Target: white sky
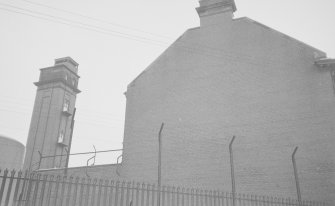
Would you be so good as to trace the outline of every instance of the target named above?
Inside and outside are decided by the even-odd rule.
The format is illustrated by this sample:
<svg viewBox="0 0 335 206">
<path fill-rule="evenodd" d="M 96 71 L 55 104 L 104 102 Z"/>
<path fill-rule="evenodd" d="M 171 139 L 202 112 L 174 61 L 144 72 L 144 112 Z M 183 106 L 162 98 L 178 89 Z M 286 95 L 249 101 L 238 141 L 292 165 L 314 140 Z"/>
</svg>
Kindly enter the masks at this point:
<svg viewBox="0 0 335 206">
<path fill-rule="evenodd" d="M 199 26 L 199 19 L 195 10 L 198 5 L 197 0 L 94 0 L 0 0 L 0 134 L 16 139 L 25 144 L 27 138 L 36 90 L 33 84 L 39 77 L 39 69 L 53 65 L 55 58 L 70 56 L 79 63 L 79 88 L 82 92 L 77 97 L 77 106 L 76 122 L 71 153 L 93 150 L 92 144 L 99 150 L 122 148 L 125 106 L 126 100 L 123 94 L 126 90 L 127 85 L 142 71 L 163 51 L 188 28 Z M 335 16 L 335 0 L 235 0 L 237 5 L 236 17 L 246 16 L 326 52 L 329 57 L 335 58 L 335 28 L 334 24 Z M 81 14 L 92 18 L 87 18 L 53 9 L 51 7 Z M 100 163 L 110 163 L 115 161 L 114 157 L 108 158 L 100 158 Z M 90 26 L 89 30 L 81 28 Z M 44 7 L 38 4 L 46 5 L 50 8 Z M 82 165 L 86 162 L 77 162 Z M 60 21 L 64 23 L 55 23 Z"/>
</svg>

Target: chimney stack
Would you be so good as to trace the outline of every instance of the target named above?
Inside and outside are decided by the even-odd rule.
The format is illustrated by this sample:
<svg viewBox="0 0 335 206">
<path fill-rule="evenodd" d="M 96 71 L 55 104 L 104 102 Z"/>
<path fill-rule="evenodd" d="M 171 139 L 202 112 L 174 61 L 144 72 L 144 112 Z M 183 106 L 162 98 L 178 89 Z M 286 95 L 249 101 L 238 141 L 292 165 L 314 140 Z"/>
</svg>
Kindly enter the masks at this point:
<svg viewBox="0 0 335 206">
<path fill-rule="evenodd" d="M 227 21 L 227 20 L 231 21 L 233 17 L 233 14 L 236 10 L 235 0 L 200 0 L 199 2 L 200 6 L 196 9 L 200 18 L 200 25 L 203 26 L 209 26 L 211 25 L 223 23 Z"/>
</svg>

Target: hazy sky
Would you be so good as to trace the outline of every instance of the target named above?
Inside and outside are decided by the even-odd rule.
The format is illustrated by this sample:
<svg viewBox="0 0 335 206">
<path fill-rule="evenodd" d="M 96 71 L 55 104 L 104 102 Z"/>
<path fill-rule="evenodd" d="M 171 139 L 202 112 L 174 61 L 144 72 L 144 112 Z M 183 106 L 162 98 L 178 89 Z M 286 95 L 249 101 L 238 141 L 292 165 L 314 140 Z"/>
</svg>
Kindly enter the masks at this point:
<svg viewBox="0 0 335 206">
<path fill-rule="evenodd" d="M 199 26 L 199 19 L 195 9 L 198 5 L 198 0 L 94 0 L 0 0 L 0 134 L 16 139 L 25 144 L 27 138 L 36 90 L 33 82 L 38 81 L 40 68 L 52 66 L 55 58 L 70 56 L 79 63 L 79 88 L 82 92 L 77 97 L 77 110 L 72 152 L 92 151 L 94 145 L 99 150 L 122 148 L 125 107 L 126 100 L 123 94 L 126 90 L 127 85 L 176 39 L 187 29 Z M 327 53 L 329 57 L 335 58 L 335 29 L 334 25 L 335 15 L 335 0 L 236 0 L 237 7 L 236 18 L 246 16 L 293 37 Z M 98 163 L 112 163 L 115 159 L 98 158 Z"/>
</svg>

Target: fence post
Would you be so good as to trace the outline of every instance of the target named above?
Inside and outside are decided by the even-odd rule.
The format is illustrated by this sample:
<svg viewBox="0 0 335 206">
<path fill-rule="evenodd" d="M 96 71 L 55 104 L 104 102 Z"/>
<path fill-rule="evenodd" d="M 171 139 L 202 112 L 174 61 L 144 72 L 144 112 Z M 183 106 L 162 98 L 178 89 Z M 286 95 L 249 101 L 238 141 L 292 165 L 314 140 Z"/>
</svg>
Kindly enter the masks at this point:
<svg viewBox="0 0 335 206">
<path fill-rule="evenodd" d="M 160 128 L 158 138 L 159 142 L 159 146 L 158 151 L 159 149 L 158 153 L 159 151 L 158 158 L 158 184 L 157 201 L 157 206 L 160 206 L 160 197 L 161 193 L 160 195 L 161 185 L 161 166 L 162 150 L 161 152 L 162 146 L 162 132 L 164 125 L 164 123 L 162 123 Z"/>
<path fill-rule="evenodd" d="M 294 172 L 295 179 L 296 185 L 297 194 L 299 206 L 302 206 L 301 194 L 300 189 L 299 181 L 298 177 L 297 168 L 296 164 L 295 155 L 298 149 L 298 148 L 297 146 L 294 150 L 294 151 L 292 155 L 292 160 Z"/>
<path fill-rule="evenodd" d="M 237 205 L 235 203 L 235 195 L 236 191 L 234 190 L 236 190 L 235 185 L 235 180 L 234 169 L 233 154 L 232 145 L 235 139 L 235 137 L 234 135 L 229 145 L 230 159 L 231 173 L 232 189 L 232 190 L 233 206 Z"/>
</svg>

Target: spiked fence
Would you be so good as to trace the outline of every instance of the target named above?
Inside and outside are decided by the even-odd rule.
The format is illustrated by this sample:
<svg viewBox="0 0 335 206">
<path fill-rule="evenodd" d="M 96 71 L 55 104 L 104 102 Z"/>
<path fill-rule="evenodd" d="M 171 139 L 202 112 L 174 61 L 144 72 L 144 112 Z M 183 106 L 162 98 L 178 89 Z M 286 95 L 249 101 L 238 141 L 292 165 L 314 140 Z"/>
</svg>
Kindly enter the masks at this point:
<svg viewBox="0 0 335 206">
<path fill-rule="evenodd" d="M 233 206 L 233 194 L 215 190 L 205 190 L 166 186 L 159 188 L 154 184 L 120 181 L 74 177 L 58 176 L 34 173 L 10 171 L 6 170 L 0 172 L 0 206 L 83 206 L 145 206 Z M 280 198 L 264 196 L 237 194 L 235 197 L 235 205 L 240 206 L 324 206 L 324 203 L 309 201 L 304 201 L 301 205 L 295 200 L 288 198 Z"/>
</svg>

